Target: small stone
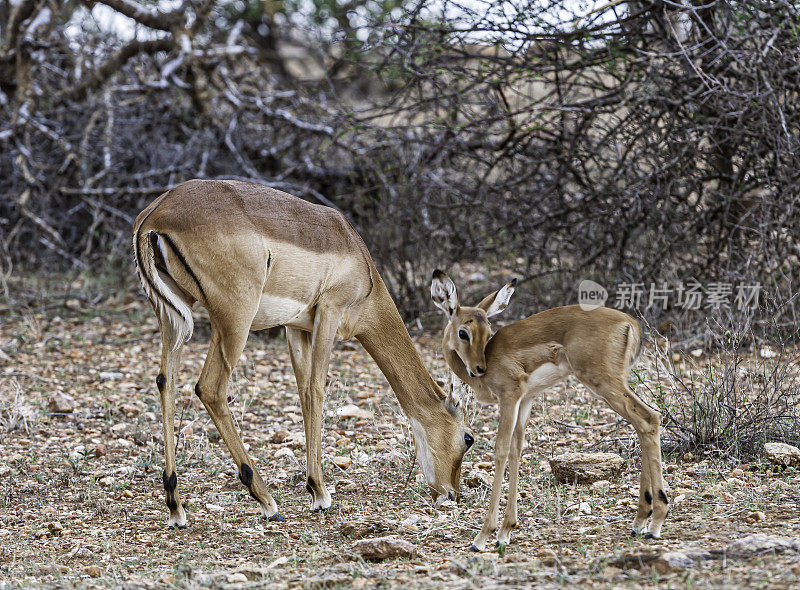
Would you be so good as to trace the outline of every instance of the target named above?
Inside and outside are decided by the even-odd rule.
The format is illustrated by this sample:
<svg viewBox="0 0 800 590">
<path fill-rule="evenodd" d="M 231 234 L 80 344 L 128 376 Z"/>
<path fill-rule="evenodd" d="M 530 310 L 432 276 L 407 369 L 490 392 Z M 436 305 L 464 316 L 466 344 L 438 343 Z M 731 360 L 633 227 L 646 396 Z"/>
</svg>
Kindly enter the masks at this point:
<svg viewBox="0 0 800 590">
<path fill-rule="evenodd" d="M 72 413 L 76 407 L 76 400 L 71 396 L 59 390 L 51 393 L 48 403 L 48 409 L 51 413 L 62 414 Z"/>
<path fill-rule="evenodd" d="M 52 535 L 56 536 L 60 535 L 63 530 L 63 527 L 59 521 L 53 521 L 48 523 L 47 524 L 48 530 Z"/>
<path fill-rule="evenodd" d="M 95 457 L 99 458 L 107 456 L 108 452 L 107 448 L 105 444 L 100 443 L 96 447 L 94 451 Z"/>
<path fill-rule="evenodd" d="M 335 456 L 333 459 L 333 463 L 342 469 L 347 469 L 351 467 L 352 461 L 349 456 Z"/>
<path fill-rule="evenodd" d="M 764 521 L 766 520 L 766 514 L 762 511 L 754 511 L 746 516 L 745 521 L 751 524 Z"/>
<path fill-rule="evenodd" d="M 587 502 L 581 502 L 579 503 L 573 504 L 567 507 L 566 513 L 576 512 L 580 514 L 590 515 L 592 510 L 591 509 L 591 505 Z"/>
<path fill-rule="evenodd" d="M 474 464 L 474 468 L 487 471 L 491 471 L 493 468 L 493 463 L 488 461 L 479 461 Z"/>
<path fill-rule="evenodd" d="M 693 566 L 697 561 L 711 557 L 705 554 L 691 554 L 681 551 L 672 551 L 661 553 L 633 553 L 625 555 L 611 561 L 610 565 L 624 569 L 649 569 L 661 574 L 665 574 L 680 571 Z"/>
<path fill-rule="evenodd" d="M 475 470 L 464 478 L 464 482 L 467 487 L 475 489 L 483 486 L 489 488 L 492 486 L 492 482 L 489 476 L 485 473 L 481 471 Z"/>
<path fill-rule="evenodd" d="M 114 371 L 104 371 L 99 373 L 99 379 L 102 381 L 111 381 L 123 379 L 124 376 L 123 373 Z"/>
<path fill-rule="evenodd" d="M 289 458 L 295 460 L 296 459 L 292 450 L 286 447 L 284 447 L 275 452 L 275 456 L 274 454 L 275 459 L 285 458 Z"/>
<path fill-rule="evenodd" d="M 778 442 L 765 443 L 764 449 L 767 459 L 774 464 L 787 467 L 790 466 L 800 466 L 800 449 L 794 446 Z"/>
<path fill-rule="evenodd" d="M 270 439 L 272 443 L 283 443 L 287 441 L 291 437 L 291 433 L 285 429 L 280 429 L 273 434 Z"/>
<path fill-rule="evenodd" d="M 387 525 L 380 521 L 371 519 L 358 519 L 342 522 L 338 527 L 341 534 L 352 539 L 361 539 L 373 535 L 379 534 L 388 530 Z"/>
<path fill-rule="evenodd" d="M 429 525 L 432 519 L 427 516 L 412 514 L 400 522 L 398 529 L 399 532 L 408 533 L 415 533 L 420 531 L 425 526 Z"/>
<path fill-rule="evenodd" d="M 236 572 L 228 575 L 226 578 L 227 583 L 232 584 L 240 583 L 244 583 L 248 582 L 248 578 L 244 573 L 240 572 Z"/>
<path fill-rule="evenodd" d="M 268 570 L 270 570 L 285 564 L 289 562 L 289 558 L 285 556 L 283 556 L 276 559 L 265 568 Z"/>
<path fill-rule="evenodd" d="M 353 404 L 349 404 L 336 409 L 336 416 L 340 418 L 372 419 L 374 416 L 371 411 L 361 408 Z"/>
<path fill-rule="evenodd" d="M 107 476 L 100 479 L 99 482 L 103 487 L 111 487 L 115 481 L 113 477 L 109 476 Z"/>
<path fill-rule="evenodd" d="M 778 356 L 777 352 L 767 347 L 762 347 L 759 352 L 761 358 L 768 359 L 774 358 Z"/>
<path fill-rule="evenodd" d="M 561 483 L 576 483 L 590 484 L 602 480 L 610 480 L 618 478 L 622 471 L 625 463 L 623 458 L 613 453 L 566 453 L 548 459 L 554 477 Z"/>
<path fill-rule="evenodd" d="M 111 428 L 111 432 L 116 435 L 118 436 L 122 434 L 127 430 L 128 426 L 127 424 L 123 423 L 116 423 L 118 424 L 114 424 Z"/>
<path fill-rule="evenodd" d="M 93 578 L 97 578 L 101 576 L 103 572 L 101 568 L 96 565 L 91 565 L 86 567 L 84 571 L 88 575 Z"/>
<path fill-rule="evenodd" d="M 225 511 L 223 507 L 215 504 L 207 503 L 206 505 L 205 503 L 205 508 L 210 512 L 215 512 L 217 513 Z"/>
<path fill-rule="evenodd" d="M 658 572 L 664 574 L 679 571 L 694 566 L 695 560 L 693 557 L 681 551 L 673 551 L 664 553 L 658 556 L 654 563 L 654 569 Z"/>
<path fill-rule="evenodd" d="M 337 492 L 343 492 L 352 493 L 358 491 L 360 486 L 351 480 L 345 479 L 341 479 L 336 484 L 336 488 Z"/>
<path fill-rule="evenodd" d="M 416 556 L 416 549 L 415 545 L 407 541 L 391 537 L 381 537 L 377 538 L 363 539 L 355 542 L 352 547 L 355 552 L 359 554 L 363 558 L 369 560 L 376 560 L 391 559 L 401 557 L 407 557 L 411 558 Z"/>
<path fill-rule="evenodd" d="M 731 554 L 743 557 L 759 554 L 771 551 L 778 553 L 795 553 L 800 552 L 800 539 L 791 537 L 761 534 L 752 534 L 737 540 L 729 544 L 726 551 Z"/>
</svg>

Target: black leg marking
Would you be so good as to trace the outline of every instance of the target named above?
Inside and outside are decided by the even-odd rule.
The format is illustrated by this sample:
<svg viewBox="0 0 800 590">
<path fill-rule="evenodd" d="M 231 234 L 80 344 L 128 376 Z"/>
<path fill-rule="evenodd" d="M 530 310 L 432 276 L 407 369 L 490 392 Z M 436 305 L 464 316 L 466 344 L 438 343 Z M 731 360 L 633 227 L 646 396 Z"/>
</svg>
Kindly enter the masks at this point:
<svg viewBox="0 0 800 590">
<path fill-rule="evenodd" d="M 158 234 L 164 238 L 167 244 L 173 251 L 177 257 L 197 286 L 204 301 L 208 301 L 204 290 L 198 278 L 187 262 L 185 258 L 172 239 L 167 234 Z"/>
<path fill-rule="evenodd" d="M 652 496 L 649 490 L 647 491 L 646 491 L 644 496 L 646 501 L 648 504 L 652 504 Z"/>
<path fill-rule="evenodd" d="M 659 490 L 658 494 L 661 501 L 666 504 L 669 504 L 669 502 L 666 495 L 663 490 Z"/>
<path fill-rule="evenodd" d="M 644 539 L 648 540 L 652 540 L 657 538 L 652 534 L 653 533 L 648 532 L 644 535 Z"/>
<path fill-rule="evenodd" d="M 314 479 L 310 477 L 307 478 L 307 483 L 306 488 L 307 492 L 311 494 L 311 495 L 315 495 L 316 483 Z"/>
<path fill-rule="evenodd" d="M 653 509 L 651 509 L 648 514 L 647 516 L 649 517 L 651 516 L 653 511 L 651 510 Z"/>
<path fill-rule="evenodd" d="M 251 488 L 253 479 L 253 471 L 251 467 L 245 463 L 243 463 L 240 468 L 239 478 L 243 485 L 245 485 L 248 489 Z"/>
<path fill-rule="evenodd" d="M 164 488 L 166 495 L 166 504 L 173 513 L 178 507 L 175 497 L 175 490 L 177 487 L 177 478 L 176 473 L 173 473 L 168 477 L 165 470 L 162 475 Z"/>
<path fill-rule="evenodd" d="M 165 385 L 166 385 L 166 378 L 163 373 L 159 373 L 156 379 L 156 381 L 157 387 L 160 393 L 163 393 Z"/>
</svg>

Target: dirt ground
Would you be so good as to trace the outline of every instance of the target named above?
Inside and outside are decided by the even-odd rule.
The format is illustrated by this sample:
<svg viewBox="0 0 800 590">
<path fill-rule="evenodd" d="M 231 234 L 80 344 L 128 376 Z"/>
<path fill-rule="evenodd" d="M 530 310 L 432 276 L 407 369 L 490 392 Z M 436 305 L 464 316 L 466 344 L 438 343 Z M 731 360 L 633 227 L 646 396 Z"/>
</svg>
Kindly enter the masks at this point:
<svg viewBox="0 0 800 590">
<path fill-rule="evenodd" d="M 794 471 L 775 473 L 761 465 L 734 465 L 696 457 L 667 457 L 666 472 L 672 502 L 662 541 L 645 541 L 628 536 L 638 496 L 638 460 L 631 429 L 572 380 L 550 390 L 533 409 L 521 477 L 520 526 L 505 554 L 467 552 L 487 504 L 497 409 L 486 405 L 470 411 L 477 442 L 465 459 L 461 503 L 442 511 L 435 510 L 413 460 L 413 440 L 393 394 L 374 363 L 357 343 L 337 343 L 330 372 L 323 437 L 323 467 L 335 502 L 327 513 L 311 513 L 305 488 L 303 424 L 285 341 L 252 335 L 230 387 L 231 406 L 248 448 L 287 519 L 282 523 L 266 523 L 238 479 L 234 465 L 208 417 L 192 393 L 207 346 L 207 321 L 198 318 L 196 335 L 186 347 L 180 374 L 178 476 L 190 521 L 187 530 L 167 529 L 162 483 L 163 441 L 155 382 L 160 347 L 155 319 L 143 298 L 131 290 L 106 300 L 66 299 L 27 309 L 0 305 L 0 588 L 33 587 L 213 588 L 288 587 L 630 587 L 796 587 L 800 582 L 800 557 L 795 551 L 758 551 L 736 556 L 728 544 L 753 533 L 800 537 L 800 476 Z M 556 484 L 545 457 L 570 450 L 615 450 L 627 458 L 627 468 L 619 480 L 586 486 Z M 375 563 L 358 558 L 340 526 L 355 520 L 367 520 L 376 531 L 413 542 L 418 556 Z M 417 338 L 418 347 L 434 377 L 444 380 L 447 375 L 435 334 Z M 76 399 L 74 411 L 55 413 L 48 404 L 60 391 Z M 341 417 L 336 410 L 351 404 L 364 411 L 359 418 Z M 687 565 L 662 557 L 671 552 L 694 556 Z"/>
</svg>

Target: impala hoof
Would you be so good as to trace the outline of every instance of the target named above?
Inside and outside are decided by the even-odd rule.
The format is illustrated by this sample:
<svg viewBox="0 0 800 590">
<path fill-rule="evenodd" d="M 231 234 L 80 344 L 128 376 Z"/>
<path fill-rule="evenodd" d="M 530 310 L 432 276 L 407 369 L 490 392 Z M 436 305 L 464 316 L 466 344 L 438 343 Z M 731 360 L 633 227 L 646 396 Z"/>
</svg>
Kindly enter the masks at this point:
<svg viewBox="0 0 800 590">
<path fill-rule="evenodd" d="M 645 533 L 644 538 L 646 540 L 655 540 L 659 538 L 650 532 L 646 532 L 648 533 Z"/>
<path fill-rule="evenodd" d="M 480 552 L 481 550 L 474 544 L 472 544 L 469 548 L 468 550 L 471 552 Z"/>
<path fill-rule="evenodd" d="M 278 512 L 277 512 L 271 516 L 268 517 L 268 521 L 273 522 L 284 522 L 285 518 Z"/>
</svg>

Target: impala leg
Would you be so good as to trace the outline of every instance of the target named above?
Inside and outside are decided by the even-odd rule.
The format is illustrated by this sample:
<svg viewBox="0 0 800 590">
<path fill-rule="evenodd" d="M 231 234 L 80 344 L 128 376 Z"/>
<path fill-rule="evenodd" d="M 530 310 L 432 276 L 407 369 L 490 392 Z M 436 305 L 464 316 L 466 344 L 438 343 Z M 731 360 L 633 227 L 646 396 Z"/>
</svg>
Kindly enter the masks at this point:
<svg viewBox="0 0 800 590">
<path fill-rule="evenodd" d="M 643 450 L 641 459 L 640 485 L 637 512 L 632 529 L 631 536 L 636 536 L 647 532 L 647 524 L 652 514 L 652 486 L 650 480 L 650 468 L 647 454 Z"/>
<path fill-rule="evenodd" d="M 500 403 L 500 417 L 494 455 L 495 469 L 489 506 L 481 530 L 474 540 L 470 551 L 484 551 L 487 539 L 496 531 L 497 527 L 500 498 L 505 477 L 505 472 L 510 450 L 511 441 L 516 423 L 519 406 L 519 400 L 506 404 Z"/>
<path fill-rule="evenodd" d="M 176 382 L 177 368 L 179 363 L 182 346 L 173 351 L 173 331 L 167 320 L 161 323 L 162 341 L 162 353 L 160 371 L 156 379 L 157 387 L 159 391 L 162 411 L 162 422 L 164 439 L 165 467 L 163 474 L 163 482 L 166 504 L 170 511 L 168 525 L 182 528 L 186 528 L 186 514 L 181 502 L 178 487 L 176 469 L 176 448 L 174 427 Z"/>
<path fill-rule="evenodd" d="M 312 511 L 328 509 L 331 504 L 331 497 L 325 485 L 321 463 L 322 429 L 322 413 L 327 375 L 336 332 L 340 316 L 323 305 L 318 305 L 315 315 L 313 330 L 310 340 L 310 370 L 307 378 L 308 388 L 300 388 L 301 400 L 306 437 L 307 471 L 307 489 L 312 496 Z"/>
<path fill-rule="evenodd" d="M 321 461 L 321 439 L 322 409 L 324 393 L 324 382 L 333 343 L 332 338 L 327 349 L 327 361 L 320 358 L 315 362 L 324 363 L 325 370 L 320 387 L 319 379 L 314 370 L 314 340 L 319 345 L 321 341 L 318 335 L 315 321 L 315 330 L 313 336 L 306 332 L 286 327 L 286 331 L 294 373 L 296 378 L 303 416 L 306 441 L 307 473 L 306 489 L 312 496 L 311 511 L 328 509 L 331 504 L 331 497 L 324 483 Z M 325 350 L 317 352 L 319 357 L 324 356 Z"/>
<path fill-rule="evenodd" d="M 277 505 L 268 491 L 264 482 L 247 453 L 234 424 L 227 401 L 227 389 L 231 374 L 242 353 L 248 334 L 248 329 L 224 332 L 212 326 L 211 345 L 195 390 L 224 441 L 238 468 L 240 480 L 248 489 L 252 497 L 259 502 L 263 515 L 272 521 L 281 521 L 285 519 L 278 513 Z"/>
<path fill-rule="evenodd" d="M 639 505 L 634 523 L 634 533 L 644 532 L 646 538 L 660 538 L 662 526 L 668 512 L 668 499 L 665 492 L 661 454 L 660 431 L 661 418 L 659 413 L 643 402 L 626 384 L 622 384 L 607 395 L 602 395 L 612 408 L 631 423 L 637 433 L 642 451 L 642 474 L 640 478 L 640 496 Z M 650 517 L 650 526 L 646 527 L 648 517 Z"/>
<path fill-rule="evenodd" d="M 498 546 L 506 546 L 510 540 L 511 532 L 518 525 L 518 490 L 519 472 L 524 436 L 534 399 L 531 395 L 521 401 L 514 430 L 509 457 L 509 494 L 504 519 L 498 534 Z"/>
</svg>

